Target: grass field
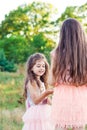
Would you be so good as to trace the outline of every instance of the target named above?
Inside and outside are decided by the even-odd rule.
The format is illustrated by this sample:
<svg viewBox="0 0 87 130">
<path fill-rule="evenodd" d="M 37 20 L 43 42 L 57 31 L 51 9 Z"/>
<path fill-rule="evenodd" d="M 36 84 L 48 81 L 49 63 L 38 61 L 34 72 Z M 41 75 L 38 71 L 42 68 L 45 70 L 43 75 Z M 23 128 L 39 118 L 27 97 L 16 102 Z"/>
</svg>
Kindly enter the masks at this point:
<svg viewBox="0 0 87 130">
<path fill-rule="evenodd" d="M 24 108 L 25 106 L 24 107 L 24 102 L 21 103 L 20 100 L 22 98 L 23 90 L 24 76 L 21 74 L 16 73 L 0 72 L 0 130 L 21 130 L 22 128 L 23 123 L 22 120 L 22 116 L 25 110 Z"/>
</svg>

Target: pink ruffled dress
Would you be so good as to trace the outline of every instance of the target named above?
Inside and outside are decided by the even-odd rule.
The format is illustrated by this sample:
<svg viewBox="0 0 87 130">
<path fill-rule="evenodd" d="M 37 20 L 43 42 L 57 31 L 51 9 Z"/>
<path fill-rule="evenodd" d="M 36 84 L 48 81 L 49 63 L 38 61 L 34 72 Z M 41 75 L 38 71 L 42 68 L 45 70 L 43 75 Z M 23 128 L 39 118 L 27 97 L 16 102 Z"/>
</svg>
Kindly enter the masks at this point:
<svg viewBox="0 0 87 130">
<path fill-rule="evenodd" d="M 52 130 L 54 129 L 50 122 L 50 116 L 51 110 L 51 106 L 47 104 L 47 103 L 46 99 L 42 101 L 42 102 L 37 105 L 34 104 L 31 98 L 29 93 L 28 92 L 28 97 L 26 101 L 26 107 L 27 109 L 25 113 L 22 118 L 24 123 L 24 125 L 22 129 L 23 130 Z M 43 84 L 43 88 L 45 92 L 45 88 Z"/>
<path fill-rule="evenodd" d="M 54 89 L 54 93 L 52 99 L 52 111 L 51 116 L 52 122 L 53 122 L 55 126 L 64 128 L 65 127 L 67 128 L 72 127 L 70 128 L 75 127 L 81 127 L 86 125 L 87 123 L 87 86 L 81 86 L 77 87 L 69 85 L 61 84 L 59 85 L 57 85 Z"/>
</svg>

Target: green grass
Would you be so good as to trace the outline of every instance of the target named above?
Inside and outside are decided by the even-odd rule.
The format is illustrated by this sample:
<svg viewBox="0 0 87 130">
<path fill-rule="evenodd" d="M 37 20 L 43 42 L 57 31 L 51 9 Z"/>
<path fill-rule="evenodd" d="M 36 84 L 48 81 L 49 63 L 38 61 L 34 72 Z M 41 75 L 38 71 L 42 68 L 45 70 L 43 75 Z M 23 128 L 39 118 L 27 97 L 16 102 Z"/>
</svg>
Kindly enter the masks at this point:
<svg viewBox="0 0 87 130">
<path fill-rule="evenodd" d="M 23 83 L 24 77 L 23 75 L 19 75 L 16 73 L 9 73 L 5 72 L 5 73 L 0 72 L 0 97 L 3 97 L 1 98 L 0 99 L 0 104 L 1 108 L 6 109 L 14 109 L 15 107 L 19 107 L 20 105 L 18 101 L 24 96 L 22 96 L 23 94 L 23 85 L 24 81 Z"/>
<path fill-rule="evenodd" d="M 13 110 L 0 110 L 0 130 L 21 130 L 23 125 L 22 118 L 23 113 L 23 109 L 21 108 L 17 108 Z"/>
<path fill-rule="evenodd" d="M 25 110 L 24 111 L 25 106 L 24 102 L 20 103 L 19 102 L 20 100 L 23 96 L 23 88 L 24 80 L 24 76 L 23 74 L 13 73 L 4 72 L 0 72 L 0 130 L 21 130 L 22 128 L 23 123 L 22 120 L 22 116 Z"/>
</svg>

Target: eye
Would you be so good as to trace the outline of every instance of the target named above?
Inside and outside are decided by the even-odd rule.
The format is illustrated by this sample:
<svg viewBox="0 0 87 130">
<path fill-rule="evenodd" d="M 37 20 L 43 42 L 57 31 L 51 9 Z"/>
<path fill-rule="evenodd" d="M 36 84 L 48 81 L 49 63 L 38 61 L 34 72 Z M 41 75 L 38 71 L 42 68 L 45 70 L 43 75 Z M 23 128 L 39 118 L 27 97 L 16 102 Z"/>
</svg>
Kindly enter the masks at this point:
<svg viewBox="0 0 87 130">
<path fill-rule="evenodd" d="M 45 68 L 45 65 L 41 66 L 44 68 Z"/>
<path fill-rule="evenodd" d="M 40 65 L 36 66 L 39 68 L 40 68 Z"/>
</svg>

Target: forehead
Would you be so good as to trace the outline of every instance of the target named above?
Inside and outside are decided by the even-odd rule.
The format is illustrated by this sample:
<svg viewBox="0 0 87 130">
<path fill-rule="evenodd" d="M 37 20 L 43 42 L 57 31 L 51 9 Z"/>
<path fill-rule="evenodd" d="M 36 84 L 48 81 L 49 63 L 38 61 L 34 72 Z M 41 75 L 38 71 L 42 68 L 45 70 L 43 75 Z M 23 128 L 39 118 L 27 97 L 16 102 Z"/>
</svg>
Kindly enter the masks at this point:
<svg viewBox="0 0 87 130">
<path fill-rule="evenodd" d="M 45 64 L 44 60 L 37 60 L 36 62 L 36 66 L 38 64 L 42 65 L 46 65 Z"/>
</svg>

